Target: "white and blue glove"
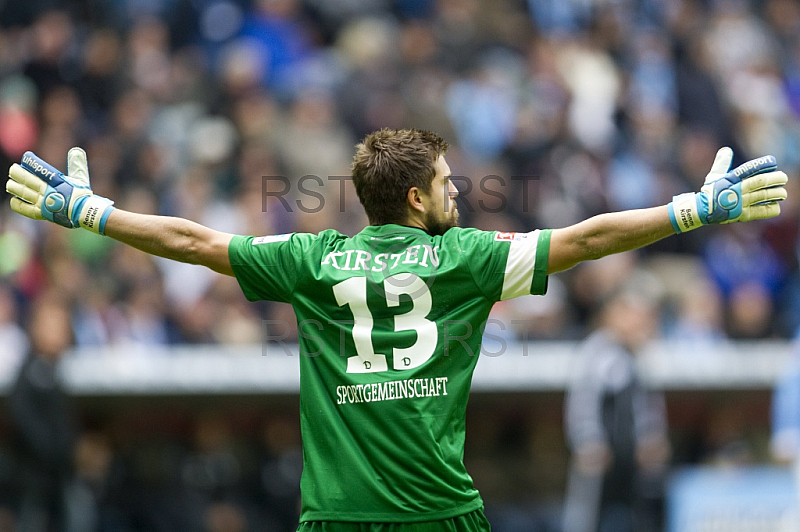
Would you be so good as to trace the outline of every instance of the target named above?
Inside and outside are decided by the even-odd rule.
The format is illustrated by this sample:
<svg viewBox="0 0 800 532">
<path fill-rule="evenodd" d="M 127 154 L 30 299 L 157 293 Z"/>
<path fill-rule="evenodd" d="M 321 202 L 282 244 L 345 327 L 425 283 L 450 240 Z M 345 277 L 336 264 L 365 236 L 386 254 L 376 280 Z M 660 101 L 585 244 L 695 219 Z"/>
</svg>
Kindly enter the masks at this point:
<svg viewBox="0 0 800 532">
<path fill-rule="evenodd" d="M 777 162 L 773 156 L 766 156 L 751 160 L 730 171 L 733 155 L 731 148 L 725 147 L 718 151 L 710 172 L 706 177 L 700 192 L 682 194 L 674 197 L 672 202 L 668 204 L 669 216 L 676 233 L 686 232 L 708 224 L 721 224 L 733 222 L 772 218 L 780 214 L 779 201 L 786 199 L 787 193 L 784 187 L 788 180 L 785 173 L 777 170 Z"/>
<path fill-rule="evenodd" d="M 82 227 L 102 235 L 107 218 L 114 208 L 112 201 L 93 194 L 90 186 L 86 154 L 81 148 L 75 147 L 68 151 L 67 176 L 31 152 L 27 152 L 23 155 L 21 164 L 13 164 L 9 170 L 9 179 L 6 184 L 6 191 L 14 196 L 11 200 L 11 207 L 15 212 L 36 220 L 45 219 L 68 228 Z"/>
</svg>

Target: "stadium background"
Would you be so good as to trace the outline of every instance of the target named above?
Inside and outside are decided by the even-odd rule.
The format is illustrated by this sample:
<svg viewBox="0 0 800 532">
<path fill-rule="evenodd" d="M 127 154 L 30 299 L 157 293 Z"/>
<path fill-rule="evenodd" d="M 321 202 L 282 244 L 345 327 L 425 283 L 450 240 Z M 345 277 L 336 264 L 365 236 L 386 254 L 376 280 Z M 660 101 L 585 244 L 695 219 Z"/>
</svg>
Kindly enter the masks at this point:
<svg viewBox="0 0 800 532">
<path fill-rule="evenodd" d="M 423 127 L 439 132 L 453 145 L 447 156 L 461 190 L 462 225 L 501 230 L 561 227 L 598 213 L 667 203 L 675 193 L 698 189 L 719 145 L 733 146 L 737 163 L 769 152 L 792 177 L 800 164 L 800 7 L 795 1 L 517 0 L 92 0 L 78 1 L 0 0 L 0 167 L 7 167 L 29 149 L 63 169 L 66 150 L 78 144 L 88 151 L 93 190 L 129 210 L 185 217 L 221 230 L 259 235 L 335 228 L 352 235 L 367 222 L 346 177 L 354 143 L 378 127 Z M 674 468 L 700 464 L 769 464 L 770 387 L 779 368 L 769 355 L 773 348 L 783 356 L 800 322 L 800 280 L 797 264 L 799 190 L 794 179 L 781 217 L 773 221 L 706 229 L 661 242 L 645 250 L 581 266 L 551 279 L 548 296 L 498 304 L 495 314 L 505 341 L 565 347 L 587 335 L 599 301 L 623 281 L 637 278 L 661 302 L 660 340 L 702 361 L 733 346 L 756 345 L 768 364 L 767 378 L 733 385 L 667 386 Z M 79 432 L 77 473 L 113 530 L 290 530 L 294 521 L 299 452 L 297 397 L 291 391 L 227 389 L 212 394 L 162 389 L 127 394 L 123 389 L 74 393 Z M 70 306 L 77 358 L 85 359 L 100 345 L 121 358 L 153 349 L 165 358 L 184 347 L 215 345 L 229 355 L 276 339 L 291 342 L 293 314 L 284 304 L 247 304 L 234 281 L 199 268 L 158 260 L 83 231 L 68 231 L 11 214 L 6 197 L 0 206 L 0 377 L 8 385 L 26 350 L 25 315 L 37 299 L 55 296 Z M 567 457 L 561 425 L 563 388 L 533 385 L 507 389 L 489 386 L 473 396 L 468 421 L 467 462 L 498 530 L 554 530 L 564 489 Z M 10 438 L 0 436 L 0 526 L 11 527 L 17 482 Z"/>
</svg>

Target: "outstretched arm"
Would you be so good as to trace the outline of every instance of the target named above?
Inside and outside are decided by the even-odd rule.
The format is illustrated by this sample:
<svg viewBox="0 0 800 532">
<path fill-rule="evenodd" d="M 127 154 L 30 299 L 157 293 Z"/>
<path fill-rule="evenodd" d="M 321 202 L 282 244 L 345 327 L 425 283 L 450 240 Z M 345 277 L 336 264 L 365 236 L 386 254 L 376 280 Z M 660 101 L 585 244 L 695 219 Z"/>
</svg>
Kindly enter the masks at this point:
<svg viewBox="0 0 800 532">
<path fill-rule="evenodd" d="M 213 230 L 197 223 L 182 218 L 137 214 L 116 208 L 108 217 L 105 227 L 105 235 L 150 254 L 186 263 L 202 265 L 222 274 L 234 276 L 228 256 L 228 247 L 233 235 Z"/>
<path fill-rule="evenodd" d="M 91 189 L 85 152 L 79 148 L 72 148 L 68 154 L 68 175 L 64 174 L 30 152 L 24 154 L 21 164 L 14 164 L 10 169 L 6 190 L 12 195 L 11 206 L 14 211 L 33 219 L 45 219 L 68 228 L 81 227 L 99 234 L 103 234 L 148 253 L 178 261 L 206 266 L 219 273 L 234 275 L 228 256 L 228 245 L 233 235 L 216 231 L 185 219 L 169 217 L 137 214 L 116 209 L 112 206 L 113 202 L 94 194 Z"/>
<path fill-rule="evenodd" d="M 780 213 L 779 201 L 786 198 L 785 185 L 788 179 L 785 173 L 778 171 L 774 157 L 767 156 L 749 161 L 730 171 L 733 154 L 729 147 L 718 150 L 716 158 L 700 192 L 676 195 L 672 202 L 666 206 L 604 214 L 593 217 L 572 226 L 554 230 L 551 236 L 548 273 L 553 273 L 570 268 L 580 262 L 645 246 L 672 234 L 686 232 L 708 224 L 718 224 L 772 218 Z"/>
<path fill-rule="evenodd" d="M 652 208 L 617 212 L 598 215 L 571 226 L 564 228 L 553 230 L 550 243 L 550 250 L 548 266 L 548 274 L 568 269 L 583 261 L 597 259 L 608 255 L 636 249 L 648 245 L 675 233 L 668 214 L 668 208 L 664 206 Z"/>
</svg>

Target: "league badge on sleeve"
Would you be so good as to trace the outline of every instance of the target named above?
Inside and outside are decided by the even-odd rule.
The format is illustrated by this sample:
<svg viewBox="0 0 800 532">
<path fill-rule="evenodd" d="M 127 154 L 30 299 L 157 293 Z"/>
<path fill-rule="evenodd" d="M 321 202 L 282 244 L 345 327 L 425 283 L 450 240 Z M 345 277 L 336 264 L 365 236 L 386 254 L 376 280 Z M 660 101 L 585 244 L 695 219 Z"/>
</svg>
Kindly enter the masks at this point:
<svg viewBox="0 0 800 532">
<path fill-rule="evenodd" d="M 494 240 L 502 242 L 518 242 L 527 239 L 530 233 L 506 232 L 501 232 L 499 231 L 495 233 Z"/>
<path fill-rule="evenodd" d="M 501 232 L 499 231 L 495 233 L 494 240 L 497 241 L 505 241 L 510 242 L 515 239 L 516 233 L 514 232 Z"/>
</svg>

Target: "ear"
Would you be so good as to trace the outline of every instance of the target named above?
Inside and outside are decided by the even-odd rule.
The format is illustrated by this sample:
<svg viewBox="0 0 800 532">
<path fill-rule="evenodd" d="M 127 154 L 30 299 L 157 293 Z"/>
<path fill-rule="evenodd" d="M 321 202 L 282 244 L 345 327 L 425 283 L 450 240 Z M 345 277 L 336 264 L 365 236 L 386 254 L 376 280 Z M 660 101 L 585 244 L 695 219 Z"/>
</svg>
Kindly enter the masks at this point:
<svg viewBox="0 0 800 532">
<path fill-rule="evenodd" d="M 415 212 L 424 213 L 425 209 L 422 199 L 422 195 L 421 190 L 417 187 L 411 187 L 407 193 L 407 202 L 412 212 L 417 211 Z"/>
</svg>

